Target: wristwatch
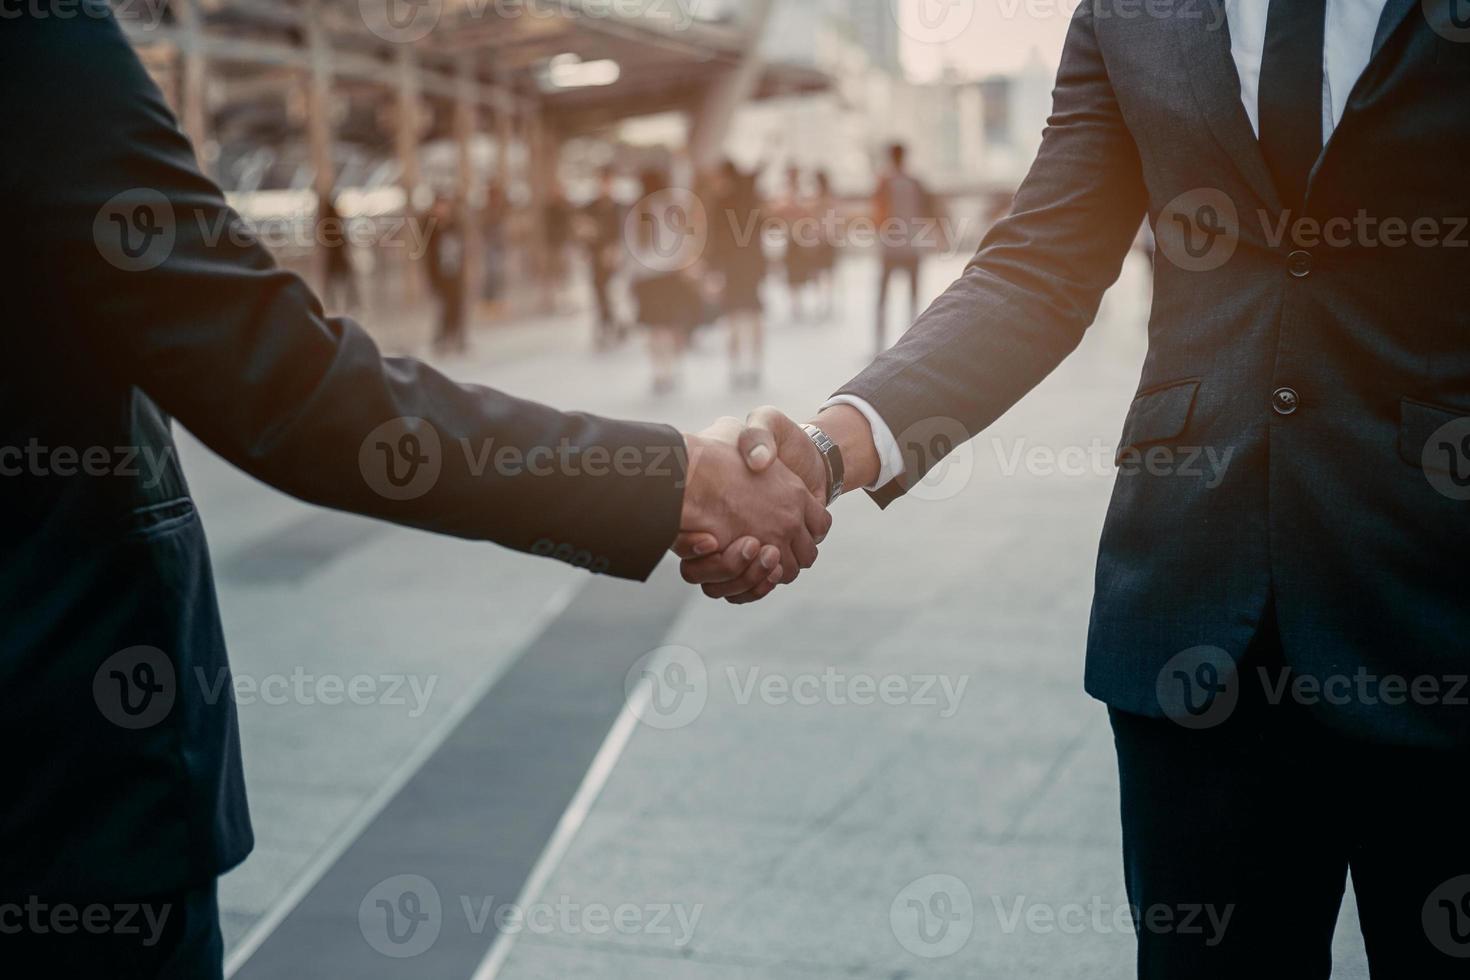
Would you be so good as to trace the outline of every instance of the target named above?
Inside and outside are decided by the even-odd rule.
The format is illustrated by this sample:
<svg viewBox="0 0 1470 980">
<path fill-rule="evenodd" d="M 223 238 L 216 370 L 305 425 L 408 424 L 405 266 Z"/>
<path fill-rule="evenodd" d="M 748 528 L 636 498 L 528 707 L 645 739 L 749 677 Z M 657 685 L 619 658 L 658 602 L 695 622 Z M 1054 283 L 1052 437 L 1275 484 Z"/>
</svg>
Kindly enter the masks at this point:
<svg viewBox="0 0 1470 980">
<path fill-rule="evenodd" d="M 844 491 L 844 465 L 840 448 L 819 428 L 811 424 L 802 424 L 801 429 L 811 440 L 822 455 L 827 470 L 829 491 L 827 502 L 829 506 L 839 498 Z"/>
</svg>

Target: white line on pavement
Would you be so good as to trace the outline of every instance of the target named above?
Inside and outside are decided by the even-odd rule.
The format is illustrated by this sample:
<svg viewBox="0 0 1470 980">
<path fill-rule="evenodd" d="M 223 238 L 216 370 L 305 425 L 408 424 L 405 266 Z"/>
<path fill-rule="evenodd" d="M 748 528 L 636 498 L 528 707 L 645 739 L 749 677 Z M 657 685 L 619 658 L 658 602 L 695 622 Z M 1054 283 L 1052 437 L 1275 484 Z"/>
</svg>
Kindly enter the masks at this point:
<svg viewBox="0 0 1470 980">
<path fill-rule="evenodd" d="M 625 749 L 651 696 L 652 686 L 646 682 L 638 685 L 625 704 L 589 768 L 585 777 L 528 877 L 514 907 L 523 909 L 536 900 L 567 853 Z M 514 944 L 514 935 L 502 932 L 497 935 L 488 954 L 470 980 L 497 980 Z"/>
<path fill-rule="evenodd" d="M 225 977 L 233 977 L 298 905 L 332 866 L 358 838 L 424 764 L 444 743 L 468 714 L 476 708 L 505 672 L 499 670 L 479 679 L 430 733 L 397 768 L 339 832 L 292 882 L 280 899 L 257 921 L 228 956 L 225 966 Z M 531 641 L 563 613 L 582 587 L 581 583 L 566 586 L 554 594 L 540 613 L 540 626 L 530 631 Z M 507 671 L 516 662 L 514 658 L 506 666 Z"/>
</svg>

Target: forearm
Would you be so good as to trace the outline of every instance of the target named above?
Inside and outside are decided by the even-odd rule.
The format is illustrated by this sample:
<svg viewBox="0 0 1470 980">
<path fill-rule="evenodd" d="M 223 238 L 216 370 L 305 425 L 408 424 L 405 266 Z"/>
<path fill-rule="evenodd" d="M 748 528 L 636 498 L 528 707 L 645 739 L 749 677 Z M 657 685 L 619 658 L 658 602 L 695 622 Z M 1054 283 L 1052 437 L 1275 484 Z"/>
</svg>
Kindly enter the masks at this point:
<svg viewBox="0 0 1470 980">
<path fill-rule="evenodd" d="M 192 149 L 127 40 L 107 18 L 66 21 L 22 20 L 0 44 L 4 77 L 69 78 L 45 100 L 10 100 L 0 112 L 6 132 L 21 133 L 28 152 L 6 164 L 24 167 L 34 193 L 16 206 L 45 208 L 19 217 L 33 239 L 13 270 L 13 300 L 31 315 L 30 329 L 65 338 L 110 385 L 141 391 L 223 457 L 252 475 L 311 503 L 566 560 L 623 577 L 646 577 L 678 531 L 685 445 L 673 429 L 564 413 L 479 386 L 461 385 L 415 359 L 384 358 L 368 334 L 348 320 L 328 318 L 304 281 L 280 269 L 212 182 L 198 171 Z M 127 260 L 140 221 L 151 230 L 141 240 L 162 242 L 142 267 Z M 126 240 L 99 234 L 101 215 L 125 219 Z"/>
<path fill-rule="evenodd" d="M 1011 214 L 992 228 L 963 275 L 941 295 L 895 345 L 837 393 L 869 404 L 902 443 L 904 486 L 912 486 L 953 447 L 985 429 L 1036 386 L 1079 344 L 1107 289 L 1116 281 L 1148 203 L 1138 150 L 1120 110 L 1096 35 L 1091 5 L 1082 4 L 1072 22 L 1055 89 L 1053 113 L 1036 160 L 1018 193 Z M 905 487 L 896 485 L 880 495 L 880 504 L 889 501 Z"/>
</svg>

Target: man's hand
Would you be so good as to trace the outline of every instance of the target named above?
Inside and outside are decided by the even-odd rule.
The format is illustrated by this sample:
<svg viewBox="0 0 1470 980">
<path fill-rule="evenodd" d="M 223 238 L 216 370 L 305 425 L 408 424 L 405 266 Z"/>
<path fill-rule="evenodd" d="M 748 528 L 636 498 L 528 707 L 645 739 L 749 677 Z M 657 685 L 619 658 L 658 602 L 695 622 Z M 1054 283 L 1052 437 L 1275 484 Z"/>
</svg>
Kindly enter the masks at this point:
<svg viewBox="0 0 1470 980">
<path fill-rule="evenodd" d="M 753 472 L 764 472 L 777 459 L 799 477 L 815 497 L 825 503 L 830 494 L 827 466 L 816 446 L 796 422 L 776 408 L 766 406 L 756 410 L 749 415 L 738 441 L 739 451 Z"/>
<path fill-rule="evenodd" d="M 815 498 L 825 502 L 829 496 L 827 464 L 813 442 L 796 422 L 776 408 L 764 407 L 752 412 L 737 440 L 740 455 L 753 473 L 763 473 L 778 463 L 799 478 Z M 706 593 L 738 604 L 759 600 L 774 590 L 774 583 L 762 583 L 754 589 L 739 589 L 740 585 L 757 579 L 758 562 L 741 561 L 741 552 L 732 548 L 716 555 L 717 545 L 711 541 L 699 542 L 685 538 L 676 550 L 684 560 L 681 569 L 685 580 L 703 586 Z M 876 479 L 879 465 L 869 426 L 859 411 L 844 405 L 823 411 L 814 422 L 842 448 L 848 474 L 862 481 L 854 486 L 867 485 Z M 814 539 L 820 544 L 825 532 Z"/>
<path fill-rule="evenodd" d="M 673 549 L 685 561 L 685 580 L 702 585 L 707 596 L 751 601 L 764 596 L 778 583 L 795 581 L 801 569 L 812 566 L 817 557 L 816 543 L 830 530 L 831 517 L 803 481 L 783 465 L 772 465 L 774 456 L 758 468 L 751 467 L 738 447 L 743 428 L 739 420 L 726 418 L 701 434 L 686 436 L 689 456 L 681 534 Z M 706 571 L 703 578 L 690 578 L 688 569 L 694 564 Z M 723 552 L 716 554 L 722 542 L 730 542 Z"/>
</svg>

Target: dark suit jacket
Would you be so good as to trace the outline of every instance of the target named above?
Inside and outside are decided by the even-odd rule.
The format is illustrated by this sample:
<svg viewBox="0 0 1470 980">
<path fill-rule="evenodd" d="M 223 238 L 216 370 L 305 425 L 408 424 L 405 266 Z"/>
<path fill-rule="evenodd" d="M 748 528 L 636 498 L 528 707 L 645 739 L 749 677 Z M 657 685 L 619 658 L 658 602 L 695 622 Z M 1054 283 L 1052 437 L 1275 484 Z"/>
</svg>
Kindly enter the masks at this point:
<svg viewBox="0 0 1470 980">
<path fill-rule="evenodd" d="M 1333 694 L 1316 700 L 1320 716 L 1348 732 L 1387 742 L 1433 745 L 1470 743 L 1470 711 L 1458 681 L 1470 672 L 1470 597 L 1464 565 L 1470 550 L 1470 503 L 1440 491 L 1455 445 L 1470 468 L 1470 432 L 1452 425 L 1470 413 L 1469 184 L 1462 165 L 1470 151 L 1470 44 L 1456 42 L 1447 4 L 1432 27 L 1418 0 L 1389 0 L 1373 56 L 1313 174 L 1304 215 L 1323 221 L 1367 215 L 1381 224 L 1374 235 L 1332 229 L 1331 242 L 1304 235 L 1272 240 L 1282 207 L 1241 102 L 1227 24 L 1218 0 L 1152 6 L 1101 0 L 1081 5 L 1070 28 L 1043 145 L 1008 217 L 995 226 L 966 270 L 895 347 L 842 390 L 872 402 L 902 443 L 910 473 L 877 496 L 884 505 L 904 492 L 950 446 L 944 428 L 978 434 L 1036 385 L 1080 342 L 1146 214 L 1161 241 L 1147 358 L 1120 442 L 1124 462 L 1102 537 L 1087 667 L 1087 689 L 1116 708 L 1146 715 L 1168 714 L 1157 684 L 1174 657 L 1199 645 L 1217 647 L 1237 663 L 1274 599 L 1288 663 L 1299 676 L 1441 681 L 1439 696 Z M 1196 448 L 1232 454 L 1223 482 L 1137 464 L 1130 450 L 1160 449 L 1180 463 Z M 1370 243 L 1395 222 L 1427 219 L 1445 243 L 1433 248 Z"/>
<path fill-rule="evenodd" d="M 219 234 L 232 216 L 217 188 L 198 173 L 189 144 L 112 18 L 92 8 L 70 18 L 8 18 L 0 28 L 0 199 L 5 202 L 3 242 L 5 353 L 0 408 L 0 743 L 7 747 L 0 768 L 0 893 L 85 897 L 154 895 L 207 879 L 242 860 L 252 845 L 232 701 L 209 693 L 227 663 L 205 538 L 174 454 L 171 417 L 241 469 L 306 501 L 470 539 L 484 540 L 630 579 L 647 577 L 677 533 L 682 497 L 682 438 L 672 429 L 563 413 L 482 388 L 456 384 L 419 361 L 381 357 L 369 336 L 351 321 L 325 318 L 316 297 L 245 234 Z"/>
</svg>

